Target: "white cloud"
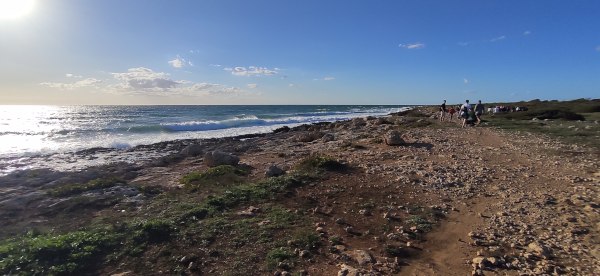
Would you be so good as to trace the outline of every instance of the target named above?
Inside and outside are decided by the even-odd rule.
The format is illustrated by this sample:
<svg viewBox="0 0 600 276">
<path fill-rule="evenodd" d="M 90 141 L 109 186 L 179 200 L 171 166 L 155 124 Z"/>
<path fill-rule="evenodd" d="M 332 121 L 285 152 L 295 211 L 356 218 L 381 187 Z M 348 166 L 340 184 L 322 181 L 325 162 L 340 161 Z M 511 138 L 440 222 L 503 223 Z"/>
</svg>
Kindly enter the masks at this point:
<svg viewBox="0 0 600 276">
<path fill-rule="evenodd" d="M 465 42 L 458 42 L 457 44 L 460 46 L 467 46 L 471 44 L 472 43 L 467 41 Z"/>
<path fill-rule="evenodd" d="M 169 78 L 169 74 L 161 72 L 155 72 L 150 69 L 142 67 L 132 68 L 128 69 L 128 72 L 122 73 L 112 73 L 113 77 L 121 83 L 116 86 L 123 90 L 132 90 L 139 91 L 144 90 L 148 91 L 153 90 L 166 90 L 177 87 L 179 85 L 184 83 L 182 82 L 175 81 Z"/>
<path fill-rule="evenodd" d="M 293 87 L 297 86 L 293 83 L 288 84 L 289 87 Z"/>
<path fill-rule="evenodd" d="M 183 87 L 176 88 L 171 90 L 172 94 L 186 95 L 191 96 L 238 96 L 244 94 L 240 88 L 235 87 L 231 87 L 219 84 L 207 83 L 195 83 L 191 85 Z"/>
<path fill-rule="evenodd" d="M 324 81 L 328 81 L 335 80 L 335 78 L 333 77 L 328 76 L 323 78 Z"/>
<path fill-rule="evenodd" d="M 250 83 L 252 84 L 247 84 L 247 87 L 251 89 L 254 89 L 258 87 L 258 84 L 254 83 Z"/>
<path fill-rule="evenodd" d="M 40 85 L 63 90 L 72 90 L 80 88 L 93 88 L 97 87 L 98 84 L 102 83 L 102 81 L 94 78 L 87 78 L 82 80 L 71 83 L 46 82 L 44 82 L 40 83 Z"/>
<path fill-rule="evenodd" d="M 181 56 L 177 56 L 176 58 L 168 62 L 172 67 L 177 68 L 182 68 L 188 66 L 193 66 L 193 64 L 192 62 L 180 57 Z"/>
<path fill-rule="evenodd" d="M 68 78 L 82 78 L 82 77 L 81 75 L 77 75 L 69 73 L 68 73 L 64 75 Z"/>
<path fill-rule="evenodd" d="M 600 53 L 600 45 L 595 48 L 597 52 L 598 50 Z"/>
<path fill-rule="evenodd" d="M 424 43 L 416 42 L 418 43 L 404 44 L 399 44 L 399 47 L 407 49 L 421 49 L 425 47 L 425 45 Z"/>
<path fill-rule="evenodd" d="M 468 84 L 469 82 L 469 80 L 465 78 L 463 80 L 464 84 Z"/>
<path fill-rule="evenodd" d="M 248 67 L 249 68 L 237 66 L 239 67 L 228 68 L 224 68 L 225 71 L 229 71 L 233 74 L 231 75 L 242 76 L 272 76 L 276 74 L 278 74 L 278 68 L 273 69 L 269 69 L 265 67 L 250 66 Z"/>
<path fill-rule="evenodd" d="M 210 64 L 210 66 L 216 67 L 220 67 L 223 65 L 217 64 Z"/>
<path fill-rule="evenodd" d="M 506 37 L 507 36 L 504 35 L 500 36 L 490 39 L 490 42 L 495 42 L 506 39 Z"/>
<path fill-rule="evenodd" d="M 113 93 L 138 94 L 146 94 L 170 96 L 178 95 L 187 96 L 233 96 L 242 95 L 243 91 L 239 88 L 218 84 L 202 82 L 200 83 L 184 80 L 175 80 L 171 79 L 169 74 L 162 72 L 155 72 L 150 69 L 142 67 L 128 69 L 125 73 L 112 73 L 113 77 L 120 82 L 116 85 L 108 87 Z"/>
<path fill-rule="evenodd" d="M 531 34 L 531 31 L 527 30 L 528 31 L 524 31 L 523 34 L 525 36 L 526 36 Z"/>
</svg>

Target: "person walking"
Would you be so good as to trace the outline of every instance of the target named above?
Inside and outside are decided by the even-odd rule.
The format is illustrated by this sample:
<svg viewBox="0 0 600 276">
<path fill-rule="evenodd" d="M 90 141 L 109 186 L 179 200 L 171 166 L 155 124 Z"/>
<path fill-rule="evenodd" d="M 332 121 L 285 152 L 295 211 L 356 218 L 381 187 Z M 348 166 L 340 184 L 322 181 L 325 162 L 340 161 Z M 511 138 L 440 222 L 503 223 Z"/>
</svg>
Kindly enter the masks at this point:
<svg viewBox="0 0 600 276">
<path fill-rule="evenodd" d="M 466 127 L 466 123 L 469 116 L 469 112 L 471 111 L 471 105 L 469 104 L 469 100 L 466 100 L 464 104 L 461 106 L 459 115 L 463 118 L 462 128 Z"/>
<path fill-rule="evenodd" d="M 446 100 L 444 100 L 442 104 L 440 106 L 440 121 L 444 121 L 446 110 Z"/>
<path fill-rule="evenodd" d="M 475 115 L 477 120 L 477 124 L 478 126 L 481 122 L 481 117 L 483 113 L 484 109 L 484 105 L 480 102 L 482 101 L 480 99 L 477 104 L 475 106 Z"/>
</svg>

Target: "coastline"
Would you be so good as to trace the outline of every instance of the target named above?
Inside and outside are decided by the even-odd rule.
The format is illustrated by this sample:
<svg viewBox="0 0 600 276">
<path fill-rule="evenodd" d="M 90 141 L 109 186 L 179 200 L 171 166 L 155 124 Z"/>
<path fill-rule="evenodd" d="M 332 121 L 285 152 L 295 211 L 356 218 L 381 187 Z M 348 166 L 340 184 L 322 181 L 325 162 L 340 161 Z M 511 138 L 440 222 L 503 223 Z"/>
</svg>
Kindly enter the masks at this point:
<svg viewBox="0 0 600 276">
<path fill-rule="evenodd" d="M 155 242 L 145 242 L 141 255 L 130 257 L 124 253 L 119 260 L 126 266 L 108 261 L 98 267 L 85 266 L 82 271 L 110 274 L 127 271 L 137 274 L 160 270 L 190 274 L 290 271 L 321 275 L 347 270 L 377 275 L 406 274 L 464 273 L 485 268 L 500 271 L 516 270 L 527 273 L 542 269 L 584 274 L 599 263 L 592 255 L 599 247 L 593 243 L 599 229 L 593 227 L 599 218 L 595 210 L 598 188 L 594 172 L 599 171 L 593 152 L 583 150 L 577 155 L 564 157 L 548 152 L 572 150 L 570 146 L 533 135 L 508 133 L 486 128 L 468 128 L 463 140 L 446 134 L 457 132 L 458 122 L 438 123 L 429 108 L 416 108 L 413 112 L 338 122 L 299 126 L 270 133 L 203 140 L 179 140 L 134 147 L 131 152 L 163 152 L 164 156 L 148 156 L 148 161 L 95 166 L 76 172 L 54 172 L 47 170 L 26 170 L 1 177 L 0 216 L 7 224 L 1 234 L 2 239 L 34 230 L 42 233 L 50 228 L 59 233 L 110 225 L 114 227 L 136 227 L 134 221 L 157 219 L 178 222 L 171 239 Z M 223 193 L 245 191 L 237 186 L 271 180 L 264 175 L 272 166 L 276 166 L 301 182 L 291 182 L 266 199 L 232 202 L 203 219 L 186 217 L 184 212 Z M 239 156 L 240 168 L 248 174 L 230 175 L 214 184 L 190 187 L 181 179 L 195 172 L 210 172 L 205 154 L 218 151 Z M 186 234 L 202 245 L 204 234 L 218 218 L 227 222 L 229 226 L 218 231 L 207 245 L 186 247 Z M 314 156 L 326 157 L 342 165 L 322 168 L 317 163 L 318 174 L 300 165 Z M 289 243 L 298 230 L 317 235 L 316 248 Z M 120 179 L 94 189 L 63 192 L 71 185 L 90 186 L 96 179 Z M 242 267 L 225 265 L 235 258 L 232 252 L 257 258 L 257 262 L 242 262 Z M 270 265 L 269 258 L 277 248 L 285 248 L 280 253 L 299 251 Z M 173 262 L 171 256 L 161 257 L 166 247 L 173 255 L 178 248 L 186 248 L 186 253 Z M 236 233 L 247 227 L 264 231 L 241 237 Z M 81 151 L 82 156 L 107 153 L 104 148 Z M 573 233 L 567 238 L 580 244 L 579 250 L 572 250 L 568 240 L 559 235 Z M 592 208 L 573 222 L 568 218 L 584 208 Z M 255 241 L 258 234 L 272 238 Z M 244 215 L 250 206 L 260 209 Z M 568 260 L 577 257 L 581 264 L 573 264 Z M 241 244 L 233 245 L 228 242 L 243 239 Z M 147 268 L 139 267 L 136 262 L 148 264 Z M 108 252 L 124 250 L 116 246 Z M 487 257 L 503 261 L 495 264 Z M 400 138 L 389 134 L 398 131 Z M 108 154 L 128 152 L 117 150 Z M 548 230 L 548 220 L 554 230 Z M 306 178 L 297 172 L 311 175 Z M 156 258 L 162 261 L 150 264 Z"/>
<path fill-rule="evenodd" d="M 286 124 L 280 124 L 268 125 L 275 122 L 270 122 L 264 125 L 254 115 L 250 116 L 258 120 L 257 125 L 244 126 L 235 124 L 229 128 L 218 129 L 199 132 L 188 128 L 199 122 L 194 122 L 183 130 L 172 130 L 165 141 L 162 133 L 143 133 L 145 137 L 157 136 L 159 139 L 141 139 L 145 140 L 157 140 L 159 141 L 146 143 L 138 141 L 133 143 L 125 140 L 113 141 L 114 146 L 97 146 L 93 144 L 85 148 L 77 147 L 71 149 L 55 150 L 48 152 L 38 150 L 26 153 L 0 155 L 0 176 L 15 171 L 26 169 L 51 169 L 61 171 L 73 171 L 80 170 L 93 166 L 98 166 L 115 162 L 135 163 L 162 157 L 174 153 L 170 150 L 182 150 L 178 145 L 187 145 L 187 143 L 198 143 L 203 140 L 210 140 L 222 138 L 247 138 L 270 133 L 281 127 L 295 127 L 307 124 L 318 124 L 324 122 L 344 121 L 362 117 L 361 112 L 377 110 L 383 106 L 368 106 L 366 110 L 359 110 L 355 113 L 348 113 L 340 117 L 348 117 L 342 120 L 327 116 L 341 113 L 337 110 L 324 113 L 318 109 L 303 115 L 312 115 L 317 117 L 302 117 L 305 119 L 299 119 L 291 115 L 284 120 L 299 121 L 305 120 L 310 121 L 305 123 L 293 122 Z M 232 113 L 236 118 L 242 116 L 241 122 L 249 116 L 245 114 Z M 411 110 L 411 106 L 398 106 L 396 110 Z M 167 125 L 186 125 L 190 122 L 184 121 Z M 205 123 L 218 125 L 219 121 L 214 122 L 210 120 Z M 187 136 L 201 136 L 201 138 L 184 138 Z M 379 114 L 375 116 L 387 116 L 391 114 Z M 79 137 L 82 141 L 89 138 Z M 227 119 L 219 122 L 226 122 L 231 120 Z M 138 130 L 145 127 L 137 126 Z M 106 108 L 104 105 L 96 108 Z M 169 106 L 157 106 L 160 108 Z M 153 107 L 145 107 L 149 110 Z M 242 110 L 232 112 L 244 112 Z M 99 131 L 96 135 L 102 135 Z M 188 108 L 193 106 L 184 106 Z M 317 120 L 313 123 L 309 122 Z"/>
</svg>

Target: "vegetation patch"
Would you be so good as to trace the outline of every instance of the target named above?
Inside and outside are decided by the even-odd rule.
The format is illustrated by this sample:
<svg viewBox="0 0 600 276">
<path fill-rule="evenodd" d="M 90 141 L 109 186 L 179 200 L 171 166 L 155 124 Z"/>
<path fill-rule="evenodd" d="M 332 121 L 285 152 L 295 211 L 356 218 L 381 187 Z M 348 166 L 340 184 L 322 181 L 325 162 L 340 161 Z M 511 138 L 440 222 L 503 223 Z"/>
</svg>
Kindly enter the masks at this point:
<svg viewBox="0 0 600 276">
<path fill-rule="evenodd" d="M 249 171 L 229 165 L 221 165 L 216 167 L 210 168 L 204 172 L 192 172 L 184 176 L 179 182 L 185 185 L 189 188 L 195 189 L 201 186 L 219 185 L 219 186 L 242 182 L 240 178 L 242 176 L 248 175 Z"/>
<path fill-rule="evenodd" d="M 52 189 L 49 193 L 54 196 L 64 197 L 83 193 L 87 191 L 109 188 L 115 186 L 122 185 L 126 185 L 126 181 L 113 177 L 108 178 L 100 178 L 92 180 L 84 184 L 68 184 Z"/>
<path fill-rule="evenodd" d="M 55 234 L 49 234 L 41 235 L 29 234 L 22 237 L 5 241 L 0 244 L 0 273 L 7 275 L 21 274 L 42 275 L 72 275 L 94 266 L 97 258 L 98 254 L 110 249 L 118 243 L 119 236 L 110 230 L 104 230 L 100 231 L 80 231 L 57 235 Z"/>
<path fill-rule="evenodd" d="M 258 184 L 243 184 L 226 191 L 221 195 L 215 196 L 211 196 L 204 202 L 203 207 L 207 209 L 211 213 L 215 211 L 222 211 L 236 206 L 242 203 L 251 202 L 261 202 L 268 199 L 273 199 L 276 195 L 284 193 L 288 191 L 292 188 L 304 185 L 307 181 L 308 177 L 304 175 L 287 175 L 282 177 L 270 178 Z"/>
<path fill-rule="evenodd" d="M 292 267 L 296 259 L 294 252 L 290 249 L 285 247 L 281 247 L 270 250 L 267 254 L 266 259 L 267 268 L 274 269 L 281 263 L 285 262 L 286 266 Z"/>
<path fill-rule="evenodd" d="M 334 171 L 340 172 L 348 170 L 348 165 L 344 164 L 329 156 L 312 155 L 300 161 L 296 167 L 300 171 L 311 172 Z"/>
<path fill-rule="evenodd" d="M 136 223 L 133 228 L 135 229 L 134 235 L 133 239 L 139 243 L 144 242 L 154 243 L 166 241 L 170 239 L 173 236 L 176 229 L 174 226 L 172 221 L 163 219 L 151 219 Z"/>
</svg>

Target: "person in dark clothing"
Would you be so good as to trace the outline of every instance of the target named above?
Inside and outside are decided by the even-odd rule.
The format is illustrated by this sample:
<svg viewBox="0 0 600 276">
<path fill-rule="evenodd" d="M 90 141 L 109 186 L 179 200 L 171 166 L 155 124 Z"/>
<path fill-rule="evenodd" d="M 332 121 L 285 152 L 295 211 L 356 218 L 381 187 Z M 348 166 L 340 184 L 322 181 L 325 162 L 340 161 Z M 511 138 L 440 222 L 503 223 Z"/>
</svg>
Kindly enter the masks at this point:
<svg viewBox="0 0 600 276">
<path fill-rule="evenodd" d="M 484 106 L 481 102 L 481 100 L 479 100 L 477 104 L 475 106 L 475 114 L 477 122 L 476 124 L 479 125 L 481 122 L 481 117 L 485 109 L 484 110 Z"/>
<path fill-rule="evenodd" d="M 444 121 L 446 112 L 446 100 L 444 100 L 442 104 L 440 106 L 440 121 Z"/>
</svg>

